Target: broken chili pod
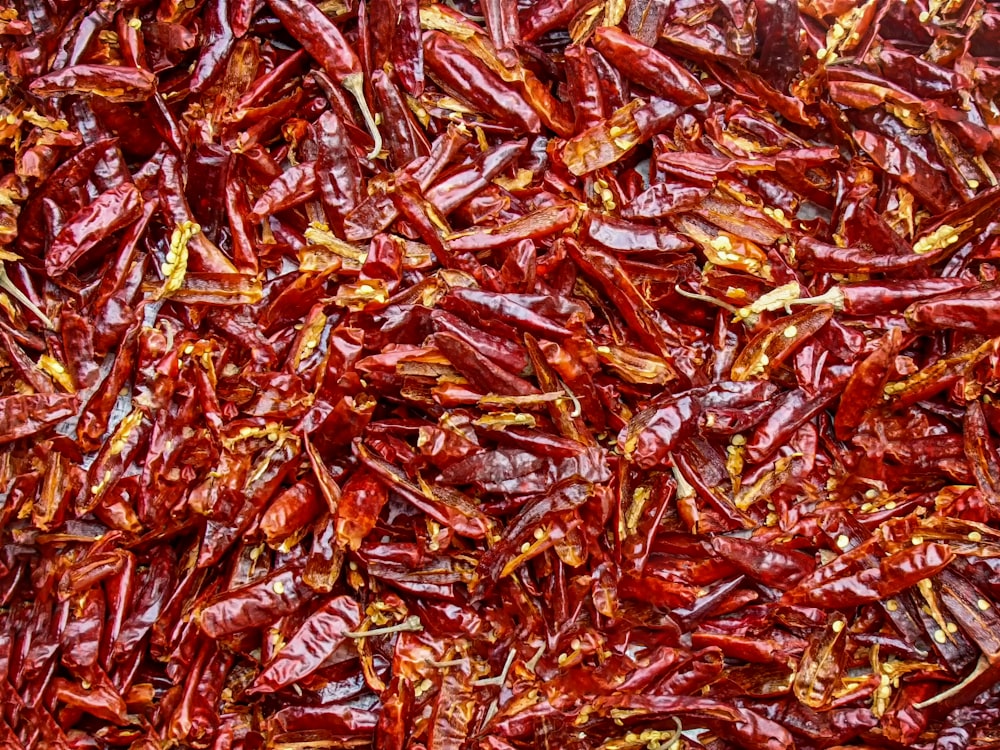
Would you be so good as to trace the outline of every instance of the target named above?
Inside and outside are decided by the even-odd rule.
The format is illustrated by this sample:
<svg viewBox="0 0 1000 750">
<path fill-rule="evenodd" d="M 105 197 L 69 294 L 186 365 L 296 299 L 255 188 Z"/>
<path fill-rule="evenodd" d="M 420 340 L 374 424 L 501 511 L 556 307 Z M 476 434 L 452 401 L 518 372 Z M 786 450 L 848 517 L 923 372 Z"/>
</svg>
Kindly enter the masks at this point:
<svg viewBox="0 0 1000 750">
<path fill-rule="evenodd" d="M 474 252 L 506 246 L 525 239 L 538 239 L 558 233 L 574 223 L 577 217 L 577 208 L 572 204 L 547 206 L 497 228 L 479 229 L 452 236 L 447 239 L 448 244 L 453 250 L 470 252 Z"/>
<path fill-rule="evenodd" d="M 71 94 L 92 94 L 106 98 L 111 101 L 126 102 L 140 102 L 149 98 L 155 93 L 156 77 L 150 71 L 125 66 L 93 64 L 82 64 L 63 68 L 36 79 L 30 85 L 30 90 L 37 95 L 48 96 L 57 96 Z"/>
<path fill-rule="evenodd" d="M 821 329 L 833 317 L 833 308 L 828 306 L 820 306 L 812 310 L 800 312 L 777 320 L 759 332 L 747 344 L 734 361 L 730 377 L 735 381 L 739 381 L 757 377 L 767 378 L 772 369 L 781 364 L 795 349 Z"/>
<path fill-rule="evenodd" d="M 989 503 L 994 506 L 1000 502 L 1000 455 L 997 442 L 991 433 L 982 405 L 978 402 L 973 402 L 967 405 L 963 425 L 963 433 L 964 453 L 972 473 L 980 489 Z"/>
<path fill-rule="evenodd" d="M 20 394 L 0 397 L 0 443 L 7 443 L 38 434 L 47 428 L 65 420 L 76 412 L 78 400 L 74 394 Z"/>
</svg>

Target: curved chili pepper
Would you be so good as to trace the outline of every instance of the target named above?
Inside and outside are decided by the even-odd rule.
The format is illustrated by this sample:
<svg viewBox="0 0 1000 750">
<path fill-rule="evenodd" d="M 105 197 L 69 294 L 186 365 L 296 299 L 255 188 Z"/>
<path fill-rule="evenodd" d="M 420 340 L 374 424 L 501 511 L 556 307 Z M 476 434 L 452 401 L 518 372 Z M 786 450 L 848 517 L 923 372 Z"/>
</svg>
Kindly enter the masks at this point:
<svg viewBox="0 0 1000 750">
<path fill-rule="evenodd" d="M 319 63 L 330 78 L 345 88 L 355 98 L 374 142 L 372 150 L 368 155 L 369 159 L 376 158 L 382 150 L 381 135 L 365 99 L 363 74 L 360 61 L 335 24 L 309 0 L 268 0 L 269 5 L 288 30 L 311 56 Z"/>
<path fill-rule="evenodd" d="M 361 623 L 362 613 L 360 605 L 350 597 L 342 596 L 331 599 L 319 608 L 299 628 L 258 677 L 250 692 L 268 693 L 277 691 L 306 677 L 321 666 L 326 658 L 342 643 L 348 639 L 350 634 Z"/>
</svg>

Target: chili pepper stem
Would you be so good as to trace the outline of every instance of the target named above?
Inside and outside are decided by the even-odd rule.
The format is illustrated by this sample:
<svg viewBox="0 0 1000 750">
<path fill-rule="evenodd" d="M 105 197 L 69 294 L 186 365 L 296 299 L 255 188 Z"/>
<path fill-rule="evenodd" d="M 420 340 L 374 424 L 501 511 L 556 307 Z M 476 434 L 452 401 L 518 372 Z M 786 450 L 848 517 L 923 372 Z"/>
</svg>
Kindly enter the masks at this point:
<svg viewBox="0 0 1000 750">
<path fill-rule="evenodd" d="M 688 292 L 682 289 L 678 284 L 673 287 L 677 293 L 686 298 L 704 302 L 718 306 L 736 315 L 740 314 L 738 308 L 723 301 L 710 296 L 698 293 Z"/>
<path fill-rule="evenodd" d="M 423 627 L 420 618 L 414 615 L 407 618 L 400 624 L 393 626 L 383 627 L 365 631 L 350 631 L 344 634 L 351 638 L 364 638 L 392 634 L 398 632 L 415 632 L 422 631 Z"/>
<path fill-rule="evenodd" d="M 511 647 L 500 675 L 496 677 L 476 680 L 472 683 L 477 686 L 495 686 L 502 687 L 506 680 L 511 666 L 516 655 L 516 649 Z"/>
<path fill-rule="evenodd" d="M 364 95 L 363 77 L 362 73 L 354 73 L 344 78 L 341 85 L 354 97 L 362 113 L 366 126 L 373 138 L 374 142 L 372 151 L 368 153 L 367 158 L 372 159 L 378 158 L 383 146 L 383 141 L 377 125 Z"/>
<path fill-rule="evenodd" d="M 498 713 L 498 702 L 495 698 L 489 706 L 487 711 L 483 720 L 484 725 L 488 724 L 493 717 Z"/>
<path fill-rule="evenodd" d="M 672 717 L 675 724 L 675 731 L 663 741 L 652 740 L 649 745 L 653 750 L 676 750 L 679 746 L 679 740 L 683 731 L 683 726 L 681 721 L 676 717 Z"/>
<path fill-rule="evenodd" d="M 6 291 L 16 300 L 42 321 L 48 329 L 55 330 L 55 326 L 49 318 L 25 295 L 21 291 L 10 279 L 1 260 L 0 263 L 0 287 Z"/>
<path fill-rule="evenodd" d="M 573 404 L 573 410 L 570 415 L 570 418 L 575 419 L 581 416 L 582 412 L 582 406 L 578 398 L 566 385 L 566 384 L 560 381 L 566 395 Z"/>
<path fill-rule="evenodd" d="M 837 310 L 842 310 L 844 306 L 844 294 L 838 287 L 834 287 L 821 295 L 789 301 L 787 305 L 813 305 L 830 304 Z"/>
<path fill-rule="evenodd" d="M 546 644 L 543 642 L 532 657 L 525 663 L 528 670 L 534 673 L 536 667 L 546 648 Z"/>
</svg>

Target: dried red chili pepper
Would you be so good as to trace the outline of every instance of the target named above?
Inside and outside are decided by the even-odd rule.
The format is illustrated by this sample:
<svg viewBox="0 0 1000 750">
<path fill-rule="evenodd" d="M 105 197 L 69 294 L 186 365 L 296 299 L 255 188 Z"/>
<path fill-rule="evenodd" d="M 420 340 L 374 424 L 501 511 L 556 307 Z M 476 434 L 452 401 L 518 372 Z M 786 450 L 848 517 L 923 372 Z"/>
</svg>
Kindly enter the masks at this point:
<svg viewBox="0 0 1000 750">
<path fill-rule="evenodd" d="M 536 742 L 584 748 L 987 746 L 996 725 L 997 411 L 996 275 L 998 14 L 982 4 L 558 2 L 532 4 L 280 0 L 57 8 L 18 0 L 0 18 L 0 498 L 0 745 L 125 747 L 472 746 L 503 750 Z"/>
</svg>

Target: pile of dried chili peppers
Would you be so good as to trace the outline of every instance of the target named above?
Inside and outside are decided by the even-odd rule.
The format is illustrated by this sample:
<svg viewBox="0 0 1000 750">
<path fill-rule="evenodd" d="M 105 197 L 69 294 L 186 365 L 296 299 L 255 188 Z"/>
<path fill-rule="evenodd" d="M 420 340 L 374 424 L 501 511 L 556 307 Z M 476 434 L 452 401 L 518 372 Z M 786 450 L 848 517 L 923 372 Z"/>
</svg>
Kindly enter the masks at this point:
<svg viewBox="0 0 1000 750">
<path fill-rule="evenodd" d="M 983 0 L 320 0 L 3 0 L 0 5 L 0 739 L 2 748 L 265 748 L 713 750 L 858 746 L 950 750 L 1000 743 L 1000 186 L 1000 7 Z"/>
</svg>

